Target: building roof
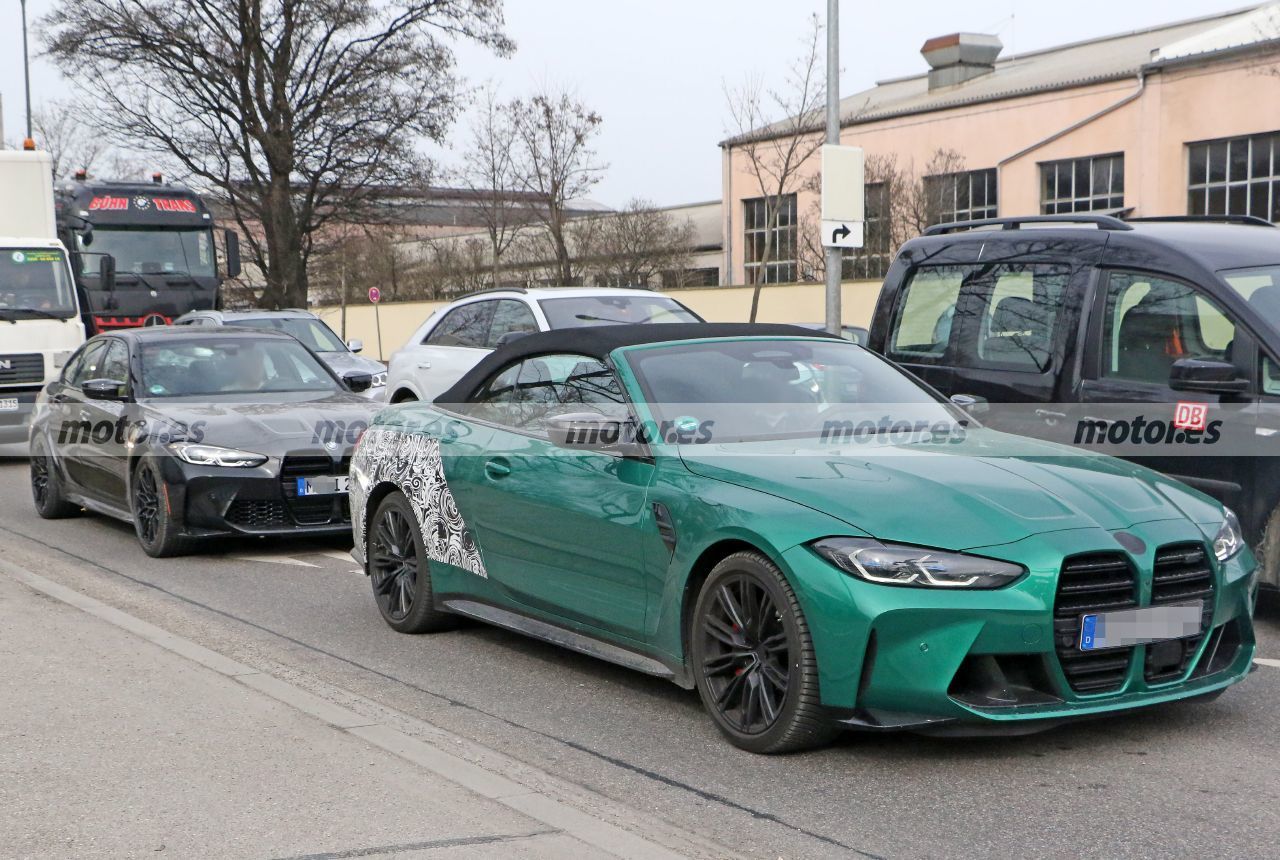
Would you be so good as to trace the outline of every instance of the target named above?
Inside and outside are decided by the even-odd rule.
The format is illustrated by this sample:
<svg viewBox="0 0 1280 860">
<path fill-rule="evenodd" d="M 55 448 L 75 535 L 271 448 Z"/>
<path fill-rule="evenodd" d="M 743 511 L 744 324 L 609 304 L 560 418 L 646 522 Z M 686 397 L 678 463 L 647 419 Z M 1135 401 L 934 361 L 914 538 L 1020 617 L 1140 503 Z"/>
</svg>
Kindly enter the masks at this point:
<svg viewBox="0 0 1280 860">
<path fill-rule="evenodd" d="M 467 403 L 493 373 L 521 359 L 563 353 L 594 357 L 602 360 L 616 349 L 644 344 L 688 341 L 709 338 L 736 338 L 759 337 L 788 338 L 836 338 L 838 336 L 784 324 L 742 323 L 649 323 L 643 324 L 593 326 L 552 330 L 528 335 L 499 347 L 485 357 L 453 386 L 436 398 L 435 403 L 443 405 Z"/>
<path fill-rule="evenodd" d="M 866 123 L 898 116 L 924 113 L 1137 76 L 1140 71 L 1175 62 L 1188 62 L 1280 41 L 1280 3 L 1271 2 L 1229 12 L 998 58 L 992 71 L 953 85 L 930 89 L 928 72 L 877 82 L 876 86 L 840 100 L 841 126 Z M 728 146 L 753 138 L 765 138 L 790 131 L 787 123 L 778 123 L 723 142 Z"/>
</svg>

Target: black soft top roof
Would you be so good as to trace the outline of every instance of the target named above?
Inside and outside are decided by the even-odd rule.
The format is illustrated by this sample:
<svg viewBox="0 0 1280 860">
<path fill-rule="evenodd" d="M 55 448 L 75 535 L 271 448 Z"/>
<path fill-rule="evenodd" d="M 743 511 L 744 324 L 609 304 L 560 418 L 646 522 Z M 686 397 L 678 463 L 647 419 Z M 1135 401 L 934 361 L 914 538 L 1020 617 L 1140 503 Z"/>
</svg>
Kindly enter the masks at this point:
<svg viewBox="0 0 1280 860">
<path fill-rule="evenodd" d="M 586 355 L 602 360 L 616 349 L 635 345 L 716 338 L 767 337 L 810 338 L 819 337 L 840 338 L 828 333 L 786 324 L 717 323 L 650 323 L 644 324 L 609 325 L 559 329 L 531 334 L 508 343 L 494 350 L 469 371 L 453 386 L 437 397 L 434 402 L 440 404 L 465 403 L 493 373 L 523 358 L 562 353 Z"/>
</svg>

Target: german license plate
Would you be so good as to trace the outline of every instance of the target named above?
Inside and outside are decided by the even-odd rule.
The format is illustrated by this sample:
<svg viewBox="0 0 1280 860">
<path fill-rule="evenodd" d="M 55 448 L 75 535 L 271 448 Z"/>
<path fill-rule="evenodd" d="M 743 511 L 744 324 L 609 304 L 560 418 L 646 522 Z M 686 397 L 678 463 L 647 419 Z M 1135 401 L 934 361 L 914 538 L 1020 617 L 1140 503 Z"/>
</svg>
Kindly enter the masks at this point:
<svg viewBox="0 0 1280 860">
<path fill-rule="evenodd" d="M 329 495 L 349 492 L 349 476 L 337 476 L 335 477 L 327 477 L 297 478 L 297 496 Z"/>
<path fill-rule="evenodd" d="M 1193 636 L 1200 632 L 1203 606 L 1203 601 L 1082 615 L 1079 648 L 1083 651 L 1122 647 Z"/>
<path fill-rule="evenodd" d="M 5 398 L 0 398 L 0 412 L 14 412 L 18 411 L 20 407 L 18 398 L 14 397 L 9 397 Z"/>
</svg>

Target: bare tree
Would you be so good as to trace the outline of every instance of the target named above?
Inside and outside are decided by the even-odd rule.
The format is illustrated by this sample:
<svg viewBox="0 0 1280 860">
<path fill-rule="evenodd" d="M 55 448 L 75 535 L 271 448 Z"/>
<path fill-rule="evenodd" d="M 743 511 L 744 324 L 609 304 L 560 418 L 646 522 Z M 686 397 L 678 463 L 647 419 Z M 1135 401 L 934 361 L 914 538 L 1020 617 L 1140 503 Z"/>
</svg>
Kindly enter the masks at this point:
<svg viewBox="0 0 1280 860">
<path fill-rule="evenodd" d="M 521 180 L 525 173 L 518 162 L 517 133 L 514 110 L 511 104 L 499 102 L 494 87 L 488 86 L 482 90 L 470 128 L 469 141 L 457 178 L 460 186 L 475 192 L 475 206 L 479 219 L 488 235 L 492 262 L 492 285 L 496 287 L 501 285 L 501 260 L 521 231 L 530 221 L 529 206 L 520 200 Z"/>
<path fill-rule="evenodd" d="M 651 202 L 637 198 L 631 200 L 623 210 L 589 219 L 598 222 L 598 233 L 594 247 L 590 249 L 596 270 L 613 285 L 628 287 L 644 287 L 662 273 L 683 270 L 689 266 L 696 235 L 691 219 L 677 220 L 668 212 L 654 208 Z"/>
<path fill-rule="evenodd" d="M 815 14 L 801 56 L 791 64 L 781 89 L 766 88 L 759 78 L 750 79 L 739 88 L 726 93 L 732 126 L 730 144 L 745 160 L 746 171 L 753 180 L 764 203 L 763 244 L 753 262 L 760 264 L 756 271 L 750 316 L 752 323 L 756 320 L 762 286 L 768 280 L 769 264 L 777 250 L 773 240 L 785 211 L 786 198 L 801 189 L 801 169 L 820 148 L 824 140 L 821 122 L 825 99 L 825 88 L 822 69 L 823 53 L 823 25 Z M 783 118 L 770 123 L 771 116 Z"/>
<path fill-rule="evenodd" d="M 422 137 L 440 142 L 456 113 L 458 88 L 451 45 L 458 38 L 474 40 L 504 54 L 512 47 L 502 32 L 501 0 L 386 0 L 377 3 L 328 0 L 65 0 L 40 23 L 45 46 L 63 72 L 80 83 L 101 107 L 95 114 L 107 134 L 173 160 L 188 175 L 220 192 L 267 284 L 259 301 L 269 307 L 306 305 L 313 237 L 335 218 L 349 218 L 380 186 L 408 183 L 420 177 L 423 167 L 414 147 Z"/>
<path fill-rule="evenodd" d="M 512 107 L 522 166 L 521 187 L 539 198 L 538 212 L 552 244 L 556 265 L 555 278 L 561 284 L 573 284 L 575 276 L 574 257 L 570 249 L 566 232 L 569 202 L 583 196 L 598 183 L 606 166 L 599 162 L 591 144 L 602 123 L 601 116 L 568 93 L 555 94 L 545 90 L 528 98 L 514 101 Z"/>
<path fill-rule="evenodd" d="M 32 111 L 32 132 L 39 148 L 49 153 L 53 162 L 53 177 L 62 178 L 76 170 L 82 169 L 92 173 L 107 153 L 108 147 L 97 130 L 86 124 L 73 102 L 55 100 L 43 104 Z"/>
</svg>

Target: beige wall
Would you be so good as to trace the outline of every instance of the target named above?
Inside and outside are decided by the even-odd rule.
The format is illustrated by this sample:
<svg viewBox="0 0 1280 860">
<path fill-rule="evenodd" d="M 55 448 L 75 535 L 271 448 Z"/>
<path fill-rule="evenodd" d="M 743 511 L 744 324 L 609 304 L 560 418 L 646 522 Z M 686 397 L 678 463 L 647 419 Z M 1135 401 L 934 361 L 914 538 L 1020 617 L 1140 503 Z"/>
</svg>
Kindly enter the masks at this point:
<svg viewBox="0 0 1280 860">
<path fill-rule="evenodd" d="M 373 307 L 367 304 L 351 305 L 346 310 L 346 339 L 358 338 L 364 342 L 363 355 L 384 360 L 401 347 L 431 312 L 446 303 L 440 302 L 386 303 L 379 307 L 376 318 Z M 759 322 L 822 322 L 825 316 L 824 287 L 818 284 L 769 286 L 763 289 L 758 316 Z M 749 317 L 752 289 L 745 287 L 720 287 L 714 288 L 677 290 L 668 293 L 709 321 L 718 322 L 745 321 Z M 881 287 L 878 281 L 852 281 L 843 284 L 842 295 L 843 320 L 845 324 L 868 326 Z M 342 335 L 342 310 L 339 306 L 313 309 L 336 331 Z M 378 346 L 378 323 L 381 327 L 381 353 Z"/>
<path fill-rule="evenodd" d="M 1196 141 L 1280 130 L 1280 62 L 1274 55 L 1150 73 L 1140 97 L 1047 144 L 1013 159 L 1016 154 L 1136 93 L 1138 78 L 845 127 L 840 138 L 843 144 L 861 146 L 870 154 L 896 155 L 898 165 L 922 173 L 932 154 L 939 148 L 957 150 L 965 159 L 966 170 L 999 167 L 999 215 L 1037 214 L 1040 210 L 1039 163 L 1058 159 L 1123 152 L 1125 156 L 1125 204 L 1139 215 L 1186 214 L 1187 144 Z M 728 150 L 723 177 L 729 278 L 743 283 L 742 201 L 762 194 L 742 152 Z M 818 199 L 813 192 L 799 192 L 797 203 L 802 219 Z M 808 161 L 795 187 L 819 170 L 816 156 Z"/>
</svg>

